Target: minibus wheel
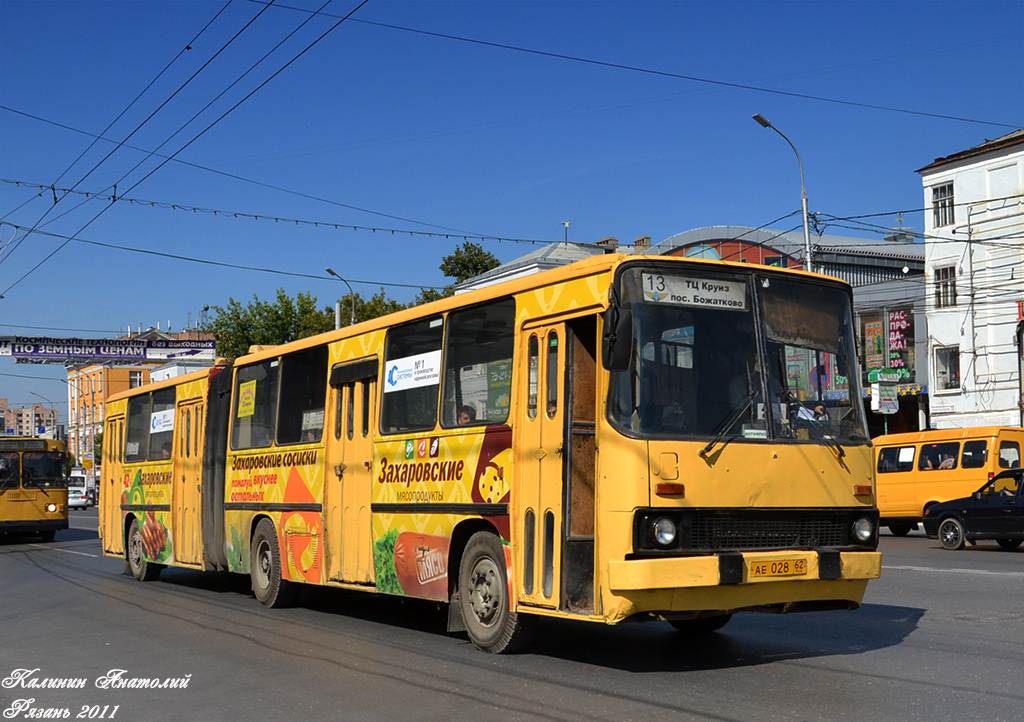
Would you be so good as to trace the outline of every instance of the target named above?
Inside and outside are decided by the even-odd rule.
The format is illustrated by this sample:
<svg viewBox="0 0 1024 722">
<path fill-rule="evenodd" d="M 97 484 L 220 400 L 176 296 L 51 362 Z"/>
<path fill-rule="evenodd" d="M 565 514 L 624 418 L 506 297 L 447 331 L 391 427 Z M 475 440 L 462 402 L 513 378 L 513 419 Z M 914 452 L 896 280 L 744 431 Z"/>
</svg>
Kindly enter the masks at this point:
<svg viewBox="0 0 1024 722">
<path fill-rule="evenodd" d="M 901 537 L 907 536 L 912 529 L 912 525 L 905 523 L 892 523 L 887 526 L 892 536 Z"/>
<path fill-rule="evenodd" d="M 480 531 L 471 536 L 463 553 L 460 565 L 458 599 L 467 633 L 473 645 L 484 651 L 494 653 L 512 652 L 521 649 L 528 641 L 532 620 L 510 610 L 509 591 L 504 550 L 500 541 L 496 535 L 487 531 Z"/>
<path fill-rule="evenodd" d="M 998 544 L 1003 550 L 1011 551 L 1017 548 L 1022 544 L 1022 540 L 1018 539 L 997 539 Z"/>
</svg>

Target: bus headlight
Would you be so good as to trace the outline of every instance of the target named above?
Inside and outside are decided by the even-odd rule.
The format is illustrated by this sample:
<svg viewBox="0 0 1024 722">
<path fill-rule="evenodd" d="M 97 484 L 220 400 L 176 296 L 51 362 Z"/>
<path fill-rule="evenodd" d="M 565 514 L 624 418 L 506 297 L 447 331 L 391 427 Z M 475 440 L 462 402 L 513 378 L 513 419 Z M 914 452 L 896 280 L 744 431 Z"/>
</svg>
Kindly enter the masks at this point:
<svg viewBox="0 0 1024 722">
<path fill-rule="evenodd" d="M 45 507 L 46 512 L 52 513 L 57 511 L 57 505 L 54 503 L 48 503 Z"/>
<path fill-rule="evenodd" d="M 677 533 L 675 524 L 669 518 L 661 517 L 656 520 L 653 525 L 653 533 L 655 541 L 660 545 L 666 547 L 672 545 L 675 541 Z"/>
<path fill-rule="evenodd" d="M 862 543 L 870 541 L 873 535 L 874 531 L 873 525 L 870 519 L 863 517 L 854 522 L 852 529 L 853 535 L 856 540 Z"/>
</svg>

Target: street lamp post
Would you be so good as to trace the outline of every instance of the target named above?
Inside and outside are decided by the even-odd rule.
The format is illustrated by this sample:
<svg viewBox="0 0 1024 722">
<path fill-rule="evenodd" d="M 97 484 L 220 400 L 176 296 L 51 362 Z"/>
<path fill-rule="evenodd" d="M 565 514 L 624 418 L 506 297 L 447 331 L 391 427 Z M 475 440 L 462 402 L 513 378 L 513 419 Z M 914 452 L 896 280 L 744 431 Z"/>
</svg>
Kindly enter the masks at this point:
<svg viewBox="0 0 1024 722">
<path fill-rule="evenodd" d="M 355 296 L 350 283 L 329 267 L 325 269 L 328 274 L 337 278 L 343 282 L 349 289 L 351 300 L 350 325 L 355 325 Z M 336 305 L 336 329 L 341 328 L 341 319 L 340 300 Z"/>
<path fill-rule="evenodd" d="M 45 401 L 50 405 L 50 409 L 56 413 L 56 407 L 51 400 L 35 392 L 29 392 L 33 395 L 36 396 Z M 35 437 L 37 436 L 38 432 L 36 421 L 35 409 L 35 405 L 33 405 L 33 431 L 32 436 Z"/>
<path fill-rule="evenodd" d="M 809 224 L 808 200 L 805 188 L 803 167 L 800 155 L 795 146 L 789 138 L 774 126 L 765 117 L 760 114 L 754 114 L 753 119 L 763 127 L 770 128 L 780 135 L 790 146 L 796 155 L 798 162 L 800 174 L 802 211 L 805 259 L 804 269 L 812 272 L 811 250 Z"/>
</svg>

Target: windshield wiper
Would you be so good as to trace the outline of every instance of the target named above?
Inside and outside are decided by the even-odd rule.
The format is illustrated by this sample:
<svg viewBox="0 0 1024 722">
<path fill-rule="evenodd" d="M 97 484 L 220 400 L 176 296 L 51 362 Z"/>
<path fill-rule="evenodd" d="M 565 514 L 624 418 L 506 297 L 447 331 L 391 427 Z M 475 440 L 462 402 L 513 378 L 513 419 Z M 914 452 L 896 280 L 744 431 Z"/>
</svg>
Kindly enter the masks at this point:
<svg viewBox="0 0 1024 722">
<path fill-rule="evenodd" d="M 757 394 L 757 389 L 752 389 L 730 414 L 718 434 L 702 449 L 698 453 L 702 458 L 707 459 L 708 455 L 712 450 L 725 436 L 739 419 L 750 407 L 754 398 Z"/>
<path fill-rule="evenodd" d="M 811 433 L 819 440 L 836 452 L 838 458 L 841 459 L 845 457 L 845 450 L 834 438 L 831 434 L 827 434 L 816 425 L 821 422 L 811 421 L 807 426 Z"/>
</svg>

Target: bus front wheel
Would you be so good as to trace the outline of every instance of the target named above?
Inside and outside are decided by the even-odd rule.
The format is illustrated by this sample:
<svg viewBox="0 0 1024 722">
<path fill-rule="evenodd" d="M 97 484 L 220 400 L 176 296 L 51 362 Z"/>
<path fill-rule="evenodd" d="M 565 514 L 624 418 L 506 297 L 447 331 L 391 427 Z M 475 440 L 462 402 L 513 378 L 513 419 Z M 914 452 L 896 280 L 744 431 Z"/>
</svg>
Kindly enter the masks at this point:
<svg viewBox="0 0 1024 722">
<path fill-rule="evenodd" d="M 677 631 L 690 635 L 698 636 L 712 633 L 724 627 L 732 618 L 732 613 L 714 616 L 704 617 L 686 620 L 671 620 L 670 623 Z"/>
<path fill-rule="evenodd" d="M 475 533 L 469 540 L 462 556 L 459 575 L 459 601 L 467 633 L 473 645 L 484 651 L 494 653 L 512 652 L 522 648 L 529 640 L 529 620 L 511 610 L 504 549 L 496 534 L 484 531 Z"/>
<path fill-rule="evenodd" d="M 282 577 L 281 559 L 276 532 L 273 523 L 268 519 L 262 519 L 257 526 L 251 542 L 250 551 L 250 573 L 253 591 L 258 601 L 265 607 L 274 608 L 289 606 L 296 595 L 294 585 Z"/>
<path fill-rule="evenodd" d="M 157 579 L 162 568 L 160 565 L 149 561 L 145 558 L 144 547 L 139 523 L 137 519 L 132 519 L 128 534 L 127 555 L 127 564 L 128 570 L 138 581 L 152 581 Z"/>
</svg>

